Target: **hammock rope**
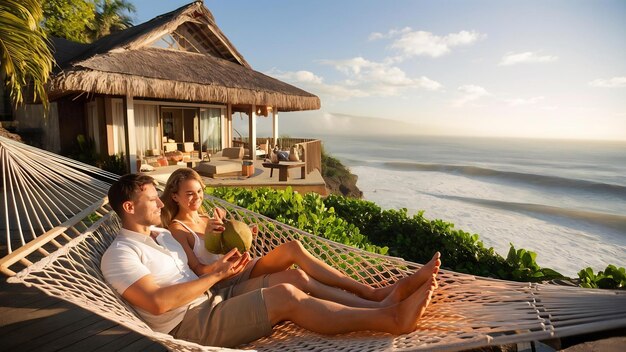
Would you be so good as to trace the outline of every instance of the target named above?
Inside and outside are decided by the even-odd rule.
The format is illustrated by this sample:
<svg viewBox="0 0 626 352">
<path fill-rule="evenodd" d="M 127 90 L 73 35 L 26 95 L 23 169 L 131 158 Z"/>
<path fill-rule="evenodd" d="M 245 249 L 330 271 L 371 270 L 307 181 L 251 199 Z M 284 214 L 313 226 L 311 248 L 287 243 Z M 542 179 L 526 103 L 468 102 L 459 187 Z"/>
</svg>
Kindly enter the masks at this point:
<svg viewBox="0 0 626 352">
<path fill-rule="evenodd" d="M 447 351 L 561 337 L 626 326 L 626 292 L 504 281 L 441 270 L 438 279 L 439 287 L 435 292 L 431 303 L 414 332 L 399 337 L 381 333 L 361 332 L 331 336 L 315 334 L 289 322 L 276 326 L 272 335 L 238 347 L 263 351 L 278 350 L 293 351 L 312 350 L 378 351 L 383 350 L 406 351 Z M 46 157 L 39 170 L 62 170 L 58 175 L 68 180 L 55 182 L 57 188 L 64 182 L 75 183 L 84 199 L 92 199 L 91 191 L 81 191 L 96 185 L 100 192 L 99 198 L 91 204 L 59 218 L 60 223 L 52 223 L 55 227 L 9 254 L 11 261 L 2 260 L 0 267 L 6 275 L 14 275 L 19 264 L 26 267 L 7 281 L 36 287 L 47 294 L 70 302 L 139 333 L 173 350 L 188 351 L 216 351 L 225 349 L 195 344 L 152 331 L 106 282 L 99 269 L 101 256 L 115 237 L 121 226 L 119 219 L 110 209 L 104 194 L 109 184 L 93 177 L 94 171 L 87 168 L 88 177 L 75 175 L 82 166 L 65 160 Z M 255 257 L 262 256 L 282 243 L 298 239 L 312 254 L 353 278 L 376 287 L 388 285 L 418 269 L 422 266 L 397 258 L 370 253 L 321 238 L 210 196 L 205 196 L 204 206 L 208 209 L 217 206 L 225 208 L 231 218 L 258 225 L 259 232 L 251 253 Z M 18 183 L 28 178 L 15 178 L 6 166 L 16 158 L 5 163 L 6 148 L 2 151 L 3 169 L 3 189 L 5 202 L 12 197 L 6 197 L 8 186 L 20 189 L 16 194 L 26 194 Z M 46 246 L 52 248 L 44 253 L 53 252 L 32 265 L 35 260 L 27 258 Z M 42 215 L 26 212 L 33 219 Z M 45 190 L 49 183 L 43 183 L 40 188 Z M 57 168 L 58 164 L 66 165 L 67 169 Z M 14 183 L 4 183 L 5 176 Z M 96 213 L 100 218 L 93 223 L 93 218 Z M 5 147 L 4 140 L 0 140 L 0 147 Z M 79 199 L 66 194 L 69 199 Z M 51 207 L 54 213 L 59 208 Z"/>
</svg>

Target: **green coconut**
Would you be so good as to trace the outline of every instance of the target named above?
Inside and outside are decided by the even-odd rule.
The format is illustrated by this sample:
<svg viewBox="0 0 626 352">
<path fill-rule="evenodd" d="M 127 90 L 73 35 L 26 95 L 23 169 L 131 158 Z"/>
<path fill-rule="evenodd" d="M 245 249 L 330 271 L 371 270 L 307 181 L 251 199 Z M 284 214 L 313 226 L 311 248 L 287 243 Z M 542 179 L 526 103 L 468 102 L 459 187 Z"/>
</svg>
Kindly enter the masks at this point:
<svg viewBox="0 0 626 352">
<path fill-rule="evenodd" d="M 235 220 L 224 221 L 225 229 L 222 234 L 222 247 L 224 252 L 227 252 L 236 247 L 241 253 L 248 251 L 252 245 L 252 232 L 247 223 Z"/>
<path fill-rule="evenodd" d="M 217 254 L 223 254 L 223 248 L 222 244 L 223 240 L 223 234 L 220 232 L 206 231 L 204 237 L 204 241 L 205 247 L 209 252 Z"/>
</svg>

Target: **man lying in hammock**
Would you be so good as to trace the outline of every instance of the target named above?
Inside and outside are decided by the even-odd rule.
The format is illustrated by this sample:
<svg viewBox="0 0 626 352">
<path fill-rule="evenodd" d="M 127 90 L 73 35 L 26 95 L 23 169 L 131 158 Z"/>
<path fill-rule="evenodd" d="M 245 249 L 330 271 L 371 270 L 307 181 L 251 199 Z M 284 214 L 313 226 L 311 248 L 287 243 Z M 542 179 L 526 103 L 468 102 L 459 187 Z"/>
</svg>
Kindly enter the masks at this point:
<svg viewBox="0 0 626 352">
<path fill-rule="evenodd" d="M 365 330 L 402 334 L 415 330 L 417 322 L 426 310 L 436 285 L 435 277 L 440 264 L 438 254 L 418 272 L 398 282 L 390 299 L 364 304 L 340 298 L 334 300 L 317 298 L 288 283 L 278 283 L 271 285 L 266 275 L 238 280 L 233 286 L 211 289 L 218 283 L 241 273 L 251 260 L 248 253 L 240 254 L 234 249 L 210 265 L 211 269 L 199 277 L 188 266 L 185 251 L 166 229 L 159 228 L 162 204 L 151 177 L 139 174 L 130 174 L 122 177 L 111 186 L 108 194 L 110 204 L 122 220 L 122 230 L 103 256 L 101 266 L 105 279 L 130 303 L 153 330 L 170 334 L 177 338 L 212 346 L 233 347 L 271 334 L 274 325 L 287 320 L 312 331 L 325 334 L 333 334 Z"/>
</svg>

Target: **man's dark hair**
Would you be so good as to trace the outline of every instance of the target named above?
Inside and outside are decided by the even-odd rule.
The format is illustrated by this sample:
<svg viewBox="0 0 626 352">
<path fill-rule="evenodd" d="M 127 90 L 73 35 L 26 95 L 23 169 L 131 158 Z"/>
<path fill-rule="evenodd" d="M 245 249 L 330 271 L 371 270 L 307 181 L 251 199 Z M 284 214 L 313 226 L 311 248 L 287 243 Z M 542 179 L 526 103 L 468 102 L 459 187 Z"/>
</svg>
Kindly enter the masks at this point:
<svg viewBox="0 0 626 352">
<path fill-rule="evenodd" d="M 150 176 L 142 174 L 126 174 L 113 183 L 109 189 L 108 194 L 109 203 L 113 209 L 118 214 L 119 218 L 123 217 L 123 210 L 122 205 L 124 202 L 133 200 L 136 193 L 142 190 L 143 186 L 150 184 L 155 184 L 154 179 Z"/>
</svg>

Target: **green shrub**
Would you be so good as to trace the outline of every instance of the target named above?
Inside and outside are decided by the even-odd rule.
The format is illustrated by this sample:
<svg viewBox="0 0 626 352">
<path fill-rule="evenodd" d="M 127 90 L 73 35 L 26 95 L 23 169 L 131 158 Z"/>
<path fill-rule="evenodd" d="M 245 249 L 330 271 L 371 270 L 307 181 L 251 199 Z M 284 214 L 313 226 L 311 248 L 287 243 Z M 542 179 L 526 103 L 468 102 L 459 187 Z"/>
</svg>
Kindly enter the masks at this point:
<svg viewBox="0 0 626 352">
<path fill-rule="evenodd" d="M 519 281 L 541 281 L 564 277 L 550 268 L 541 268 L 536 262 L 536 253 L 522 249 L 516 249 L 512 243 L 507 257 L 503 258 L 491 248 L 486 248 L 478 235 L 455 229 L 454 224 L 437 219 L 430 220 L 423 217 L 423 211 L 409 217 L 407 209 L 391 210 L 383 210 L 373 202 L 335 195 L 331 195 L 324 199 L 314 193 L 301 195 L 289 188 L 283 191 L 266 188 L 251 190 L 232 188 L 208 189 L 208 193 L 240 206 L 327 239 L 376 253 L 393 255 L 415 262 L 426 263 L 436 251 L 441 252 L 444 267 L 460 272 L 476 275 Z M 582 287 L 615 288 L 626 288 L 626 278 L 625 269 L 609 265 L 605 271 L 595 274 L 591 268 L 584 269 L 579 274 Z"/>
<path fill-rule="evenodd" d="M 237 188 L 208 188 L 207 193 L 223 199 L 229 202 L 274 219 L 283 223 L 337 242 L 381 254 L 387 254 L 387 248 L 374 245 L 361 233 L 357 227 L 337 216 L 333 210 L 326 207 L 321 197 L 317 193 L 299 194 L 287 186 L 287 190 L 276 190 L 268 188 L 260 188 L 252 190 Z"/>
<path fill-rule="evenodd" d="M 592 288 L 617 289 L 622 289 L 626 287 L 626 269 L 622 267 L 618 268 L 613 265 L 608 265 L 606 269 L 595 274 L 593 270 L 589 267 L 580 271 L 578 275 L 581 281 L 580 285 L 581 287 Z"/>
<path fill-rule="evenodd" d="M 495 252 L 493 248 L 485 248 L 478 235 L 455 229 L 453 224 L 439 219 L 431 220 L 425 219 L 422 212 L 409 217 L 406 209 L 392 210 L 383 210 L 373 202 L 332 195 L 323 200 L 327 207 L 334 209 L 338 216 L 355 225 L 376 245 L 389 247 L 390 254 L 412 261 L 424 263 L 429 260 L 437 250 L 442 253 L 443 266 L 461 272 L 490 277 L 523 281 L 539 281 L 563 276 L 552 269 L 538 267 L 535 261 L 536 254 L 522 250 L 516 251 L 512 245 L 510 255 L 505 259 Z"/>
</svg>

